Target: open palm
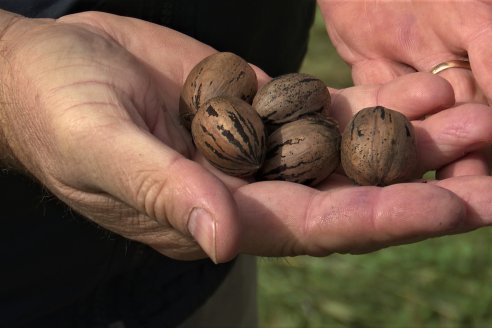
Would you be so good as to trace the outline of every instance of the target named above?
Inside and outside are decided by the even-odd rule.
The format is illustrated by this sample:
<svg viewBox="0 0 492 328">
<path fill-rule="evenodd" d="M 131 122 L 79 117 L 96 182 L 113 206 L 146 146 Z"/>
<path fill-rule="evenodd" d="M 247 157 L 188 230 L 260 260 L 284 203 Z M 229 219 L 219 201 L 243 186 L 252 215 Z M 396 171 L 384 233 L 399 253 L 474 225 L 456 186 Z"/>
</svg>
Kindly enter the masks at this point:
<svg viewBox="0 0 492 328">
<path fill-rule="evenodd" d="M 433 183 L 416 182 L 385 187 L 356 187 L 342 174 L 335 174 L 316 189 L 281 181 L 249 183 L 217 172 L 194 150 L 189 135 L 178 123 L 178 106 L 179 92 L 187 74 L 197 62 L 215 51 L 209 47 L 171 30 L 138 20 L 99 13 L 84 13 L 65 17 L 58 21 L 17 21 L 7 32 L 5 38 L 10 46 L 7 69 L 12 79 L 6 82 L 14 92 L 8 99 L 17 106 L 9 106 L 2 117 L 12 153 L 21 165 L 70 206 L 102 226 L 124 236 L 150 245 L 166 255 L 180 259 L 194 259 L 207 255 L 217 262 L 227 261 L 240 253 L 271 256 L 306 254 L 320 256 L 336 252 L 365 252 L 389 246 L 469 229 L 490 223 L 489 196 L 479 192 L 482 186 L 492 184 L 489 178 L 453 178 Z M 462 156 L 464 151 L 478 149 L 492 140 L 492 134 L 487 128 L 492 120 L 492 113 L 480 105 L 462 105 L 448 110 L 442 116 L 440 110 L 454 105 L 453 92 L 447 81 L 428 74 L 415 73 L 386 84 L 334 90 L 331 114 L 344 126 L 352 114 L 363 107 L 381 105 L 401 111 L 414 120 L 422 172 L 442 166 Z M 257 69 L 260 81 L 265 81 L 266 75 Z M 435 114 L 426 120 L 419 120 L 427 114 Z"/>
</svg>

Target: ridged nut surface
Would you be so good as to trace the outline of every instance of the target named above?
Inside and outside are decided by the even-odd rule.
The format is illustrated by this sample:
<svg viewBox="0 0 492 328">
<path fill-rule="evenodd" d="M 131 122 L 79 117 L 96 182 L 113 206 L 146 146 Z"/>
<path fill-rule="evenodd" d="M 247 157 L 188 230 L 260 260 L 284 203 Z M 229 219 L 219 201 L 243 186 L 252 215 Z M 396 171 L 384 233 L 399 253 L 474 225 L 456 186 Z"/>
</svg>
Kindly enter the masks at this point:
<svg viewBox="0 0 492 328">
<path fill-rule="evenodd" d="M 262 120 L 249 104 L 238 98 L 226 97 L 215 97 L 206 102 L 200 109 L 195 116 L 192 123 L 192 136 L 197 148 L 213 166 L 226 173 L 233 176 L 244 177 L 250 176 L 256 173 L 262 164 L 264 159 L 266 146 L 264 126 Z"/>
<path fill-rule="evenodd" d="M 408 181 L 416 177 L 417 161 L 417 152 L 413 127 L 407 118 L 402 113 L 380 106 L 362 109 L 354 116 L 345 129 L 342 136 L 341 155 L 342 166 L 347 176 L 360 185 L 370 185 L 383 186 Z"/>
<path fill-rule="evenodd" d="M 340 161 L 340 141 L 341 137 L 338 128 L 338 124 L 333 120 L 326 118 L 321 115 L 313 115 L 304 117 L 292 122 L 286 123 L 278 128 L 268 137 L 266 158 L 263 166 L 260 171 L 260 177 L 265 180 L 281 180 L 313 186 L 324 180 L 334 172 L 339 165 Z"/>
<path fill-rule="evenodd" d="M 189 129 L 194 116 L 201 106 L 208 100 L 217 96 L 228 96 L 237 97 L 251 104 L 258 87 L 257 77 L 251 66 L 242 58 L 230 52 L 220 52 L 207 57 L 196 65 L 188 75 L 181 92 L 179 105 L 180 119 L 182 124 Z"/>
<path fill-rule="evenodd" d="M 276 124 L 290 122 L 305 114 L 323 111 L 330 103 L 331 98 L 328 90 L 324 82 L 310 75 L 299 73 L 291 73 L 273 79 L 263 86 L 257 93 L 253 101 L 253 106 L 267 124 Z"/>
</svg>

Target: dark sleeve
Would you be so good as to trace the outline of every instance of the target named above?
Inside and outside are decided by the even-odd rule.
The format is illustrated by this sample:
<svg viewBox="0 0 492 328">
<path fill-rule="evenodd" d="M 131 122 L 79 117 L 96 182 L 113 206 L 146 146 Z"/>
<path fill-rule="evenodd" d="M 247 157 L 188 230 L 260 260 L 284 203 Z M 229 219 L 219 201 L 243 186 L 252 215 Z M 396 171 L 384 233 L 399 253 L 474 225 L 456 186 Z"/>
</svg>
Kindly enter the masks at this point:
<svg viewBox="0 0 492 328">
<path fill-rule="evenodd" d="M 78 0 L 0 0 L 0 8 L 12 12 L 20 14 L 27 17 L 36 18 L 44 17 L 45 18 L 56 18 L 74 10 L 88 8 L 84 10 L 87 10 L 102 2 L 101 0 L 86 0 L 82 1 Z"/>
<path fill-rule="evenodd" d="M 47 17 L 56 18 L 65 14 L 89 10 L 98 10 L 143 19 L 178 30 L 222 51 L 230 51 L 240 55 L 250 62 L 260 67 L 272 76 L 293 72 L 299 69 L 307 49 L 309 30 L 313 22 L 315 9 L 315 0 L 208 0 L 148 0 L 144 1 L 114 0 L 30 0 L 16 1 L 0 0 L 0 8 L 30 17 Z"/>
<path fill-rule="evenodd" d="M 186 0 L 134 1 L 130 3 L 119 0 L 105 0 L 96 9 L 122 15 L 136 17 L 175 29 L 195 38 L 221 51 L 231 51 L 241 56 L 250 62 L 258 66 L 273 76 L 297 71 L 301 65 L 307 49 L 310 28 L 314 19 L 316 1 L 311 0 Z"/>
</svg>

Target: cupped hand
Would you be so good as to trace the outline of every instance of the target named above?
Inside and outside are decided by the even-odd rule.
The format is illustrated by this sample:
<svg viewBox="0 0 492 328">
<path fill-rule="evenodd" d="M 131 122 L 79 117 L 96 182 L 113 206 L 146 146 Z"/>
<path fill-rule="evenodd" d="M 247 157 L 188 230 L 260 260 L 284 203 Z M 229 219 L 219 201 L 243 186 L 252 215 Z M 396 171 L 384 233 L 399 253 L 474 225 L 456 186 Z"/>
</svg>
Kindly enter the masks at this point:
<svg viewBox="0 0 492 328">
<path fill-rule="evenodd" d="M 475 195 L 471 188 L 462 194 L 457 185 L 491 184 L 488 179 L 468 181 L 449 179 L 441 181 L 442 185 L 418 182 L 387 187 L 356 187 L 342 175 L 334 175 L 316 189 L 281 181 L 251 183 L 222 174 L 210 167 L 194 149 L 189 136 L 178 123 L 177 115 L 179 91 L 187 74 L 196 63 L 215 50 L 178 33 L 138 20 L 99 13 L 86 13 L 65 17 L 57 21 L 13 20 L 2 36 L 2 94 L 1 131 L 17 164 L 36 178 L 67 204 L 100 225 L 121 235 L 147 244 L 173 258 L 186 260 L 208 256 L 217 262 L 225 262 L 240 253 L 273 256 L 306 254 L 326 255 L 336 252 L 363 252 L 489 224 L 490 211 L 486 206 L 491 203 L 486 194 Z M 386 84 L 332 91 L 334 95 L 332 110 L 342 127 L 353 113 L 365 106 L 382 105 L 404 112 L 415 121 L 422 171 L 442 166 L 491 140 L 491 133 L 485 128 L 492 120 L 488 110 L 481 105 L 462 105 L 449 110 L 454 115 L 441 115 L 440 110 L 453 105 L 453 91 L 444 80 L 428 74 L 412 74 Z M 429 114 L 434 114 L 428 120 L 417 120 Z M 260 80 L 267 78 L 258 69 Z"/>
<path fill-rule="evenodd" d="M 426 238 L 461 232 L 492 224 L 492 195 L 488 192 L 492 187 L 492 178 L 483 176 L 464 176 L 471 172 L 455 172 L 445 179 L 438 181 L 418 181 L 384 187 L 357 187 L 340 172 L 333 175 L 315 189 L 296 184 L 276 181 L 254 183 L 240 187 L 234 193 L 243 225 L 241 245 L 244 252 L 272 256 L 305 254 L 323 256 L 333 252 L 350 253 L 364 253 L 390 246 L 418 241 Z M 339 121 L 342 131 L 352 115 L 362 108 L 379 105 L 398 110 L 410 118 L 415 129 L 419 164 L 421 173 L 435 169 L 439 171 L 449 163 L 491 143 L 492 139 L 492 111 L 486 105 L 468 104 L 453 106 L 454 98 L 452 88 L 445 80 L 427 73 L 413 73 L 396 79 L 384 85 L 358 86 L 342 90 L 331 90 L 333 95 L 331 114 Z M 479 160 L 475 165 L 480 166 L 484 163 Z"/>
<path fill-rule="evenodd" d="M 202 166 L 191 160 L 195 151 L 188 133 L 178 122 L 178 105 L 180 89 L 187 74 L 196 63 L 215 50 L 177 32 L 138 20 L 99 13 L 86 13 L 63 17 L 58 20 L 35 20 L 13 17 L 2 35 L 2 100 L 6 105 L 1 114 L 1 130 L 17 163 L 72 208 L 104 227 L 125 237 L 143 242 L 173 258 L 188 259 L 203 258 L 205 254 L 196 241 L 200 242 L 208 255 L 219 261 L 229 260 L 237 254 L 238 229 L 236 205 L 226 186 Z M 212 236 L 220 241 L 220 247 L 202 240 Z"/>
<path fill-rule="evenodd" d="M 484 102 L 492 98 L 492 69 L 491 60 L 492 50 L 488 45 L 492 36 L 492 2 L 475 0 L 471 1 L 418 1 L 414 0 L 396 1 L 344 1 L 318 0 L 331 39 L 342 57 L 353 66 L 353 79 L 356 84 L 383 83 L 401 75 L 416 71 L 428 72 L 439 63 L 455 59 L 469 58 L 473 73 L 466 69 L 448 69 L 439 74 L 450 81 L 454 88 L 457 102 L 473 101 Z"/>
</svg>

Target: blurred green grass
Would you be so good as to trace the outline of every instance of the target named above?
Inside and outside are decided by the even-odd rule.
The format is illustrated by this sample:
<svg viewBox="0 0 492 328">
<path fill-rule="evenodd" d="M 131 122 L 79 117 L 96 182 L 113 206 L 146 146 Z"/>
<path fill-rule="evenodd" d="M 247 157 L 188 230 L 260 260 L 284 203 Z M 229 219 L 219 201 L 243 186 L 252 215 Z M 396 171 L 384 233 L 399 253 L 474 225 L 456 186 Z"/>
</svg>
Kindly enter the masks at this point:
<svg viewBox="0 0 492 328">
<path fill-rule="evenodd" d="M 260 327 L 389 327 L 393 328 L 422 327 L 446 328 L 451 327 L 492 327 L 492 290 L 489 286 L 492 282 L 492 229 L 483 229 L 467 234 L 437 238 L 415 244 L 395 247 L 364 255 L 334 255 L 324 258 L 298 257 L 282 259 L 259 259 L 259 293 Z M 311 35 L 309 52 L 301 70 L 323 79 L 330 86 L 340 88 L 352 85 L 349 68 L 337 55 L 327 38 L 321 18 L 318 13 Z"/>
<path fill-rule="evenodd" d="M 314 24 L 310 33 L 310 38 L 308 47 L 308 51 L 300 71 L 316 76 L 325 82 L 328 86 L 336 88 L 344 88 L 353 85 L 350 72 L 350 68 L 338 55 L 334 47 L 329 40 L 322 17 L 317 10 Z"/>
<path fill-rule="evenodd" d="M 492 235 L 490 229 L 483 229 L 469 234 L 428 240 L 417 244 L 395 247 L 364 255 L 334 255 L 324 258 L 297 257 L 286 259 L 260 259 L 259 293 L 260 327 L 447 327 L 492 327 L 492 289 L 488 288 L 492 278 L 492 254 L 490 250 Z"/>
</svg>

